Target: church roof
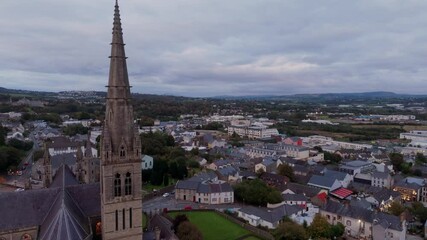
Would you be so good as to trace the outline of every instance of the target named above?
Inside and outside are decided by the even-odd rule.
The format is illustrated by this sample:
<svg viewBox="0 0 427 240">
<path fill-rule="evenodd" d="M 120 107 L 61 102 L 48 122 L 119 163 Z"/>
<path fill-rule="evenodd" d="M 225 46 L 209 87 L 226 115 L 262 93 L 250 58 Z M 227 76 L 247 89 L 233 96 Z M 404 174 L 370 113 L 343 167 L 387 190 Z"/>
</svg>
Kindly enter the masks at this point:
<svg viewBox="0 0 427 240">
<path fill-rule="evenodd" d="M 90 234 L 90 226 L 88 218 L 84 216 L 82 211 L 66 190 L 62 188 L 60 192 L 57 196 L 53 204 L 40 227 L 40 231 L 39 236 L 43 239 L 47 240 L 60 239 L 86 239 Z"/>
<path fill-rule="evenodd" d="M 68 166 L 64 164 L 62 164 L 57 171 L 50 187 L 52 188 L 59 187 L 64 187 L 72 185 L 78 185 L 79 183 L 76 178 L 75 176 Z"/>
<path fill-rule="evenodd" d="M 1 215 L 0 224 L 0 232 L 2 231 L 20 228 L 40 226 L 41 239 L 83 239 L 88 236 L 90 226 L 88 217 L 99 216 L 101 211 L 100 184 L 79 184 L 70 170 L 67 166 L 62 165 L 55 176 L 49 189 L 41 189 L 17 192 L 0 193 L 0 211 Z"/>
<path fill-rule="evenodd" d="M 48 212 L 60 189 L 56 188 L 44 189 L 27 191 L 0 193 L 0 211 L 1 215 L 0 224 L 0 231 L 28 227 L 38 226 L 42 221 L 47 212 Z"/>
</svg>

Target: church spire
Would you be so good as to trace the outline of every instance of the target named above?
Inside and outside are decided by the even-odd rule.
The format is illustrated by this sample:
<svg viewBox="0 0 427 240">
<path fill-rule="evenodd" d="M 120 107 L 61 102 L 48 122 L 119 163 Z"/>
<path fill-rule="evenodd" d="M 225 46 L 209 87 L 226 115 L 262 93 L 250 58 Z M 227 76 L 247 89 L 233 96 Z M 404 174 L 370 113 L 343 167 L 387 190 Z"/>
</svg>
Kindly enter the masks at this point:
<svg viewBox="0 0 427 240">
<path fill-rule="evenodd" d="M 101 202 L 102 239 L 107 240 L 142 240 L 142 219 L 141 164 L 141 142 L 137 126 L 134 122 L 134 118 L 126 60 L 119 7 L 116 0 L 114 11 L 114 16 L 111 47 L 109 81 L 108 79 L 105 119 L 100 144 L 100 152 L 101 162 L 100 166 Z"/>
<path fill-rule="evenodd" d="M 129 82 L 127 68 L 123 37 L 119 7 L 117 1 L 116 2 L 114 13 L 113 29 L 112 35 L 110 63 L 109 83 L 108 88 L 109 86 L 109 98 L 130 98 Z"/>
<path fill-rule="evenodd" d="M 140 150 L 139 142 L 135 142 L 135 133 L 137 130 L 134 125 L 133 108 L 131 102 L 130 84 L 129 83 L 125 51 L 124 46 L 123 35 L 119 7 L 116 0 L 114 15 L 110 61 L 110 67 L 107 98 L 106 105 L 106 115 L 103 136 L 105 142 L 104 147 L 105 152 L 108 157 L 104 158 L 108 161 L 116 156 L 123 157 L 123 154 L 127 155 L 136 156 L 140 154 Z"/>
</svg>

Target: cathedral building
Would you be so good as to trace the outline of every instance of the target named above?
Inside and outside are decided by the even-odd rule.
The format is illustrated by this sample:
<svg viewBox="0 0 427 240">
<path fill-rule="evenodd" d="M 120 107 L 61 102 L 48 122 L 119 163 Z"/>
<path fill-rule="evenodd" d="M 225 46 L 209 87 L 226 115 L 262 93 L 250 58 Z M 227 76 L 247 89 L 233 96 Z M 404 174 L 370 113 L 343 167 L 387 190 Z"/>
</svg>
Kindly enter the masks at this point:
<svg viewBox="0 0 427 240">
<path fill-rule="evenodd" d="M 60 239 L 64 240 L 93 239 L 142 239 L 142 204 L 141 181 L 141 143 L 137 128 L 134 123 L 133 109 L 128 76 L 119 8 L 116 0 L 114 13 L 113 32 L 111 46 L 110 69 L 106 102 L 106 111 L 100 146 L 100 154 L 99 181 L 97 183 L 95 167 L 90 164 L 93 157 L 89 151 L 82 152 L 80 147 L 77 153 L 77 175 L 66 164 L 62 164 L 55 174 L 52 173 L 51 156 L 46 152 L 43 160 L 44 164 L 43 179 L 47 188 L 17 192 L 0 193 L 0 240 L 19 240 L 40 239 L 47 240 Z"/>
</svg>

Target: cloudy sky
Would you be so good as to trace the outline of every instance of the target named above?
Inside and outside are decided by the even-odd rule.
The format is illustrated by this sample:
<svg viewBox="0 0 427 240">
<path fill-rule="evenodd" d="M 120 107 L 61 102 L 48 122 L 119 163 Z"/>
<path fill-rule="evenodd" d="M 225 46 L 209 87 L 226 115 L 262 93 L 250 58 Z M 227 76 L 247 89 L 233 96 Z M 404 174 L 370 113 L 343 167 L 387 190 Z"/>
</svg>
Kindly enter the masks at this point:
<svg viewBox="0 0 427 240">
<path fill-rule="evenodd" d="M 417 0 L 256 0 L 120 0 L 120 6 L 132 91 L 141 93 L 166 94 L 189 96 L 251 95 L 340 92 L 390 91 L 402 93 L 427 94 L 427 0 Z M 114 0 L 1 0 L 0 15 L 0 87 L 20 89 L 58 91 L 67 90 L 104 90 L 108 77 L 109 57 Z"/>
</svg>

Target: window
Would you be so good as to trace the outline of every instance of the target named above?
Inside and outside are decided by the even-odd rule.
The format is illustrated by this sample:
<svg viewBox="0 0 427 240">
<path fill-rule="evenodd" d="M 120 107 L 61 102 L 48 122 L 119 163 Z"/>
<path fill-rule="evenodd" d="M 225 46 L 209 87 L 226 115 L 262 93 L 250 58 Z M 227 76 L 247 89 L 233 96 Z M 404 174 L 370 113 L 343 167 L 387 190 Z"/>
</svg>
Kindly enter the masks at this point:
<svg viewBox="0 0 427 240">
<path fill-rule="evenodd" d="M 115 226 L 117 232 L 118 230 L 118 210 L 116 210 L 115 213 Z"/>
<path fill-rule="evenodd" d="M 131 175 L 132 174 L 128 172 L 126 173 L 125 184 L 125 195 L 131 195 L 132 193 Z"/>
<path fill-rule="evenodd" d="M 347 220 L 346 223 L 347 226 L 351 226 L 351 221 L 349 220 Z"/>
<path fill-rule="evenodd" d="M 133 224 L 132 223 L 132 208 L 130 208 L 129 211 L 129 226 L 131 229 Z"/>
<path fill-rule="evenodd" d="M 125 155 L 125 147 L 123 146 L 121 146 L 120 153 L 120 157 L 125 157 L 126 153 Z"/>
<path fill-rule="evenodd" d="M 121 180 L 120 176 L 121 177 L 119 173 L 118 172 L 115 176 L 114 183 L 114 197 L 118 197 L 121 196 Z"/>
<path fill-rule="evenodd" d="M 125 223 L 126 222 L 125 219 L 125 209 L 123 209 L 122 214 L 123 219 L 122 220 L 123 226 L 123 230 L 124 230 L 126 226 Z"/>
</svg>

